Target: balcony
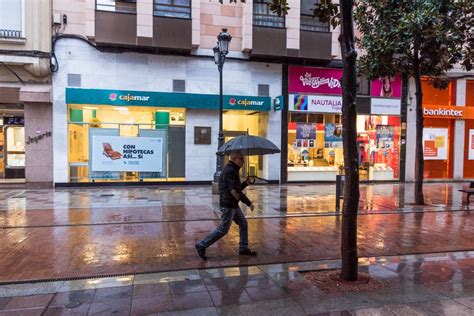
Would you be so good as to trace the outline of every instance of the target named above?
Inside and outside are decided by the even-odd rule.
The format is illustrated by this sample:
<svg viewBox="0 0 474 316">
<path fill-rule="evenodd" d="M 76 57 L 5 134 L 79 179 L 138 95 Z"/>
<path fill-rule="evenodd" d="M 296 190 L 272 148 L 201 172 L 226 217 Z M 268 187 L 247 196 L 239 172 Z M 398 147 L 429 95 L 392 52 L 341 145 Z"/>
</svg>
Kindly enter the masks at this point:
<svg viewBox="0 0 474 316">
<path fill-rule="evenodd" d="M 117 12 L 100 11 L 98 9 L 95 13 L 95 40 L 98 44 L 126 46 L 137 46 L 137 18 L 136 14 Z"/>
<path fill-rule="evenodd" d="M 300 48 L 298 57 L 302 58 L 320 60 L 328 61 L 332 59 L 331 51 L 332 43 L 332 32 L 322 32 L 308 31 L 300 30 Z"/>
<path fill-rule="evenodd" d="M 23 37 L 22 35 L 22 31 L 20 30 L 2 29 L 0 29 L 0 38 L 17 39 L 19 39 Z"/>
<path fill-rule="evenodd" d="M 284 28 L 263 27 L 254 25 L 253 27 L 252 46 L 251 56 L 267 56 L 275 58 L 276 57 L 287 57 L 286 38 L 286 29 Z"/>
<path fill-rule="evenodd" d="M 192 50 L 192 20 L 190 19 L 165 17 L 159 16 L 153 16 L 153 33 L 152 46 L 164 51 L 188 53 Z"/>
</svg>

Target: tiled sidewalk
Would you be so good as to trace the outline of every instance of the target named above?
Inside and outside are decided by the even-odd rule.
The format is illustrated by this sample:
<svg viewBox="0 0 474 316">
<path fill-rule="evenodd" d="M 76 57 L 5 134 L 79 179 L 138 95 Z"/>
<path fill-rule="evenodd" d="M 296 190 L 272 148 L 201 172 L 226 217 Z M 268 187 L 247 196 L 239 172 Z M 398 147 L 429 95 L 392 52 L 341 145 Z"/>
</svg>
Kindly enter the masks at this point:
<svg viewBox="0 0 474 316">
<path fill-rule="evenodd" d="M 110 278 L 0 286 L 0 315 L 110 315 L 147 315 L 151 314 L 166 315 L 323 315 L 474 315 L 474 252 L 425 255 L 366 258 L 360 259 L 360 270 L 381 279 L 389 286 L 385 289 L 373 292 L 325 294 L 307 282 L 299 272 L 305 271 L 338 268 L 340 264 L 339 260 L 217 269 L 191 270 L 186 271 L 139 275 Z"/>
</svg>

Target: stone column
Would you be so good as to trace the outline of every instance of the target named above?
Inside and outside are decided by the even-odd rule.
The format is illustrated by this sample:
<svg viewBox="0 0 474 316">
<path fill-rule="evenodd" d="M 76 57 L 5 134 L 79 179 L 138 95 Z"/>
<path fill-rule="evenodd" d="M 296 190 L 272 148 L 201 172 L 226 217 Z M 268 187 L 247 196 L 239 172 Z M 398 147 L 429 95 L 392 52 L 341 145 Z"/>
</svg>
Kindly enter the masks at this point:
<svg viewBox="0 0 474 316">
<path fill-rule="evenodd" d="M 53 149 L 52 126 L 52 107 L 51 103 L 25 103 L 24 108 L 25 125 L 26 157 L 26 162 L 25 175 L 27 187 L 51 187 L 53 182 Z"/>
<path fill-rule="evenodd" d="M 462 180 L 464 176 L 464 160 L 465 140 L 465 120 L 456 120 L 454 130 L 454 146 L 453 177 L 454 180 Z M 465 106 L 466 100 L 466 85 L 467 83 L 465 79 L 457 80 L 456 89 L 456 106 Z"/>
<path fill-rule="evenodd" d="M 153 30 L 153 0 L 137 0 L 137 40 L 139 45 L 148 46 L 152 46 Z"/>
</svg>

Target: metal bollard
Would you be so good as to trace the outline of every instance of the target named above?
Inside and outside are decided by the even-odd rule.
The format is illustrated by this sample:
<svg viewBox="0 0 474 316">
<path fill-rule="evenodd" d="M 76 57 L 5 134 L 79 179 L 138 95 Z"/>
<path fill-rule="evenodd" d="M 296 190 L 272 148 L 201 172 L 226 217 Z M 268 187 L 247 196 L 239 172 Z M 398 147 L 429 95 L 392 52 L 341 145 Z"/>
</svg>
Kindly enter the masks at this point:
<svg viewBox="0 0 474 316">
<path fill-rule="evenodd" d="M 344 198 L 344 175 L 336 175 L 336 212 L 338 213 L 340 210 L 340 200 Z"/>
</svg>

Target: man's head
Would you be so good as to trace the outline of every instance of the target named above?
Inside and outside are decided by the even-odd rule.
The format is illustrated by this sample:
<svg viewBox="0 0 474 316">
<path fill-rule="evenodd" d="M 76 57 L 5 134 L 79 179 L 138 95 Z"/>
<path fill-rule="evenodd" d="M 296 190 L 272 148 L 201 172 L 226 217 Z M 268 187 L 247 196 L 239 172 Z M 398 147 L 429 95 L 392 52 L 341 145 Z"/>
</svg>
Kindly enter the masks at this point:
<svg viewBox="0 0 474 316">
<path fill-rule="evenodd" d="M 244 158 L 243 154 L 239 151 L 235 151 L 237 152 L 232 152 L 230 155 L 229 160 L 235 164 L 240 167 L 242 167 L 244 162 Z"/>
</svg>

